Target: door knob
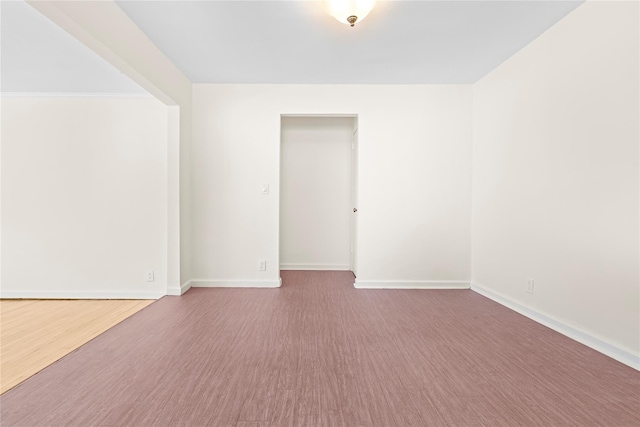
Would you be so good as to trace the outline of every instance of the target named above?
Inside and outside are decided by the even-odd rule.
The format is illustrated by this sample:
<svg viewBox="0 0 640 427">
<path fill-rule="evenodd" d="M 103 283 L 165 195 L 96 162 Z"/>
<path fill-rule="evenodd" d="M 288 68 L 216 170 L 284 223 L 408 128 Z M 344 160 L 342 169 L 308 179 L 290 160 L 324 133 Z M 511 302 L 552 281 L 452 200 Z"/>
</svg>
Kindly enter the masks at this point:
<svg viewBox="0 0 640 427">
<path fill-rule="evenodd" d="M 356 213 L 358 211 L 357 208 L 353 208 L 353 212 Z"/>
</svg>

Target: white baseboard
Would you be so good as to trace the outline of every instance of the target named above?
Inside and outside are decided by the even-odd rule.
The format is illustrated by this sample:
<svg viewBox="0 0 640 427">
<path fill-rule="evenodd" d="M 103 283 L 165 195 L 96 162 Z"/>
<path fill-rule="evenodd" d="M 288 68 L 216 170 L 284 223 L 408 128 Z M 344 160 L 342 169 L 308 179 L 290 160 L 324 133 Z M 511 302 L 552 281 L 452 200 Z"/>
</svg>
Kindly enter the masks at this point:
<svg viewBox="0 0 640 427">
<path fill-rule="evenodd" d="M 360 289 L 470 289 L 470 283 L 462 281 L 414 281 L 404 280 L 390 281 L 368 280 L 363 280 L 356 278 L 355 280 L 354 287 Z"/>
<path fill-rule="evenodd" d="M 196 288 L 199 287 L 228 287 L 251 288 L 274 288 L 281 287 L 281 279 L 279 278 L 276 280 L 190 280 L 190 287 Z"/>
<path fill-rule="evenodd" d="M 179 287 L 169 287 L 167 290 L 167 295 L 174 296 L 180 296 L 186 293 L 192 286 L 192 281 L 189 281 L 184 283 Z"/>
<path fill-rule="evenodd" d="M 162 292 L 121 292 L 83 291 L 1 291 L 0 298 L 5 299 L 158 299 L 166 295 Z"/>
<path fill-rule="evenodd" d="M 285 263 L 280 265 L 280 270 L 289 270 L 300 271 L 305 270 L 310 271 L 317 270 L 328 271 L 326 270 L 335 271 L 350 271 L 350 265 L 346 264 L 301 264 L 289 263 Z"/>
<path fill-rule="evenodd" d="M 79 97 L 84 98 L 153 98 L 153 95 L 147 92 L 116 93 L 95 93 L 73 92 L 2 92 L 0 95 L 1 98 L 31 98 L 54 97 L 75 98 Z"/>
<path fill-rule="evenodd" d="M 492 291 L 476 283 L 471 283 L 471 290 L 490 299 L 527 317 L 566 336 L 591 348 L 637 370 L 640 370 L 640 356 L 630 351 L 611 343 L 588 332 L 570 325 L 549 315 L 543 313 L 514 301 L 510 298 L 498 293 Z"/>
</svg>

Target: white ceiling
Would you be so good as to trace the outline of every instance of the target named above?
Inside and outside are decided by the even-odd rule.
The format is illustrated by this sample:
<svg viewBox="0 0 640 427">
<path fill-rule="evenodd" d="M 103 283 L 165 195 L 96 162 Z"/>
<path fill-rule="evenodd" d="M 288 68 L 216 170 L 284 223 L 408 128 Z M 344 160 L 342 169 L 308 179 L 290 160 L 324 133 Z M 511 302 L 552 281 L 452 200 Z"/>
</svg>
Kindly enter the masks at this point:
<svg viewBox="0 0 640 427">
<path fill-rule="evenodd" d="M 427 84 L 446 83 L 473 83 L 523 47 L 580 4 L 583 1 L 418 1 L 380 1 L 368 17 L 354 28 L 339 23 L 325 13 L 319 1 L 217 1 L 147 1 L 117 0 L 117 4 L 178 67 L 195 83 Z M 47 92 L 144 93 L 143 89 L 23 1 L 3 1 L 1 5 L 1 88 L 3 92 Z"/>
<path fill-rule="evenodd" d="M 1 86 L 2 92 L 27 93 L 37 92 L 42 93 L 147 93 L 142 88 L 106 61 L 23 1 L 10 1 L 0 0 L 0 17 Z"/>
<path fill-rule="evenodd" d="M 364 21 L 351 28 L 338 22 L 324 12 L 320 1 L 115 1 L 161 50 L 195 83 L 244 83 L 411 84 L 474 83 L 534 39 L 581 3 L 576 1 L 380 1 Z"/>
</svg>

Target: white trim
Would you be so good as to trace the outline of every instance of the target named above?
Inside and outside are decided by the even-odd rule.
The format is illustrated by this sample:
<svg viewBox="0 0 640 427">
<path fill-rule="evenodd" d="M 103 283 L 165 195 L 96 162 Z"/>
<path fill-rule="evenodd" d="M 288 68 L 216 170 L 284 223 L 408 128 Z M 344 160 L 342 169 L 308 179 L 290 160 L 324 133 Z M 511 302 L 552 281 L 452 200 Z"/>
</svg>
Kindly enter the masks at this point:
<svg viewBox="0 0 640 427">
<path fill-rule="evenodd" d="M 72 92 L 1 92 L 0 97 L 5 98 L 32 98 L 65 97 L 69 97 L 76 98 L 74 97 L 87 98 L 154 98 L 149 92 L 129 93 L 94 93 Z"/>
<path fill-rule="evenodd" d="M 174 296 L 180 296 L 186 293 L 192 286 L 192 281 L 189 281 L 184 283 L 179 287 L 169 287 L 167 291 L 167 295 Z"/>
<path fill-rule="evenodd" d="M 279 278 L 276 280 L 238 280 L 234 279 L 226 280 L 190 280 L 190 287 L 196 288 L 209 287 L 227 287 L 250 288 L 277 288 L 281 286 L 281 279 Z"/>
<path fill-rule="evenodd" d="M 125 292 L 109 291 L 105 292 L 99 291 L 4 291 L 0 293 L 0 298 L 5 299 L 158 299 L 166 295 L 162 292 Z"/>
<path fill-rule="evenodd" d="M 356 278 L 355 280 L 354 287 L 360 289 L 470 289 L 470 283 L 463 281 L 427 281 L 405 280 L 386 281 L 374 280 L 364 280 Z"/>
<path fill-rule="evenodd" d="M 359 117 L 357 113 L 339 113 L 335 114 L 331 113 L 281 113 L 280 116 L 282 118 L 355 118 Z"/>
<path fill-rule="evenodd" d="M 186 292 L 182 290 L 180 272 L 181 267 L 180 236 L 180 131 L 181 121 L 180 116 L 181 106 L 166 106 L 167 113 L 166 146 L 166 232 L 165 240 L 166 244 L 167 293 L 180 291 L 180 295 Z"/>
<path fill-rule="evenodd" d="M 521 304 L 501 294 L 490 290 L 476 283 L 471 283 L 471 290 L 496 302 L 533 320 L 570 338 L 618 361 L 637 370 L 640 370 L 640 355 L 634 353 L 609 342 L 575 326 L 571 326 L 565 322 Z"/>
<path fill-rule="evenodd" d="M 341 271 L 350 271 L 350 266 L 347 264 L 300 264 L 291 263 L 287 264 L 280 264 L 280 270 L 294 270 L 298 271 L 305 270 L 319 270 L 326 271 L 324 270 Z"/>
</svg>

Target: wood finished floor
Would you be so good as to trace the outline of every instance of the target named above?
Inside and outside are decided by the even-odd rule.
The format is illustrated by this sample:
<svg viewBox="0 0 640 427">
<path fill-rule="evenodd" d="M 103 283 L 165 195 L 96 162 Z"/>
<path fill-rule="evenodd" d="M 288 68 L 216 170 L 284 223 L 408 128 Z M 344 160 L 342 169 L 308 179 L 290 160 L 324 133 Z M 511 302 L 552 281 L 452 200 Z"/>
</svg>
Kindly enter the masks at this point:
<svg viewBox="0 0 640 427">
<path fill-rule="evenodd" d="M 573 341 L 468 290 L 355 290 L 350 272 L 282 272 L 282 289 L 193 289 L 182 297 L 165 297 L 111 329 L 0 397 L 2 426 L 367 426 L 449 425 L 462 426 L 640 426 L 640 373 Z"/>
<path fill-rule="evenodd" d="M 123 320 L 152 303 L 152 300 L 0 300 L 0 393 L 3 393 L 61 358 Z"/>
</svg>

